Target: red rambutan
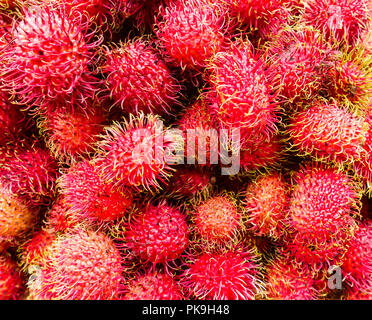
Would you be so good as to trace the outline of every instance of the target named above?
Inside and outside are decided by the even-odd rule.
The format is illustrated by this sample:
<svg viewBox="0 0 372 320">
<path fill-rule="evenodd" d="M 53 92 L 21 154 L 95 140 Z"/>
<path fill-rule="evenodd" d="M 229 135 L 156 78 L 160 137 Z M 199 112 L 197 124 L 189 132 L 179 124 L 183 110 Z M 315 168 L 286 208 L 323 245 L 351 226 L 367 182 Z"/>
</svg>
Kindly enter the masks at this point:
<svg viewBox="0 0 372 320">
<path fill-rule="evenodd" d="M 140 211 L 131 217 L 126 228 L 124 239 L 128 248 L 138 257 L 143 261 L 155 264 L 160 263 L 166 263 L 176 259 L 181 255 L 188 245 L 189 239 L 188 227 L 185 215 L 177 208 L 169 206 L 165 201 L 157 205 L 149 204 Z"/>
<path fill-rule="evenodd" d="M 123 270 L 122 261 L 119 251 L 112 240 L 104 234 L 87 230 L 81 228 L 77 228 L 57 238 L 48 248 L 48 254 L 44 261 L 43 265 L 35 277 L 34 281 L 29 283 L 30 296 L 34 299 L 51 300 L 105 300 L 118 299 L 123 280 L 122 275 Z"/>
<path fill-rule="evenodd" d="M 169 113 L 173 104 L 177 102 L 177 98 L 179 94 L 180 87 L 168 68 L 150 42 L 143 39 L 137 39 L 129 41 L 111 49 L 104 49 L 105 61 L 101 67 L 101 69 L 106 78 L 105 83 L 111 99 L 123 109 L 129 113 L 133 113 L 141 111 L 159 113 Z"/>
<path fill-rule="evenodd" d="M 0 255 L 0 300 L 16 300 L 21 299 L 24 291 L 24 284 L 21 272 L 16 262 L 12 260 L 10 256 L 4 255 Z"/>
</svg>

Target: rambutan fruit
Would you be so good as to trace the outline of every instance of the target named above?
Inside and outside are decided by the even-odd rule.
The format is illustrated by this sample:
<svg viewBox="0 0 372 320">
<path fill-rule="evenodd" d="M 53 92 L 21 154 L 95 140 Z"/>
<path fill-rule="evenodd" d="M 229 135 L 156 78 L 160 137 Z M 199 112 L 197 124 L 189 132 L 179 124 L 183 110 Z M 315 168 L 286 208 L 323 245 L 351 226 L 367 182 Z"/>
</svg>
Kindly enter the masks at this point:
<svg viewBox="0 0 372 320">
<path fill-rule="evenodd" d="M 86 230 L 80 227 L 72 230 L 58 237 L 48 248 L 48 254 L 44 261 L 42 268 L 35 275 L 34 281 L 28 283 L 31 297 L 37 300 L 105 300 L 118 299 L 123 282 L 122 273 L 124 269 L 121 256 L 113 241 L 109 237 L 102 233 Z"/>
<path fill-rule="evenodd" d="M 372 278 L 372 220 L 367 220 L 366 222 L 362 222 L 359 227 L 354 236 L 351 240 L 343 260 L 342 268 L 344 279 L 351 287 L 360 288 L 364 288 L 369 285 L 371 288 Z"/>
<path fill-rule="evenodd" d="M 12 150 L 8 149 L 4 150 L 0 150 L 1 159 L 0 160 L 1 165 L 0 170 L 0 180 L 3 185 L 9 187 L 11 191 L 16 193 L 32 205 L 48 205 L 54 193 L 55 181 L 58 175 L 58 165 L 47 150 L 42 149 L 37 142 L 30 143 L 26 142 L 23 146 L 17 146 Z"/>
<path fill-rule="evenodd" d="M 77 110 L 64 110 L 64 113 L 60 110 L 50 111 L 42 115 L 38 120 L 38 125 L 45 140 L 47 146 L 56 159 L 61 162 L 70 164 L 75 162 L 81 158 L 86 158 L 94 149 L 94 144 L 98 141 L 100 133 L 102 134 L 107 120 L 103 110 L 98 106 L 84 112 L 80 112 Z"/>
<path fill-rule="evenodd" d="M 372 281 L 371 281 L 362 287 L 348 287 L 345 291 L 345 293 L 343 297 L 345 300 L 372 300 Z"/>
<path fill-rule="evenodd" d="M 297 150 L 299 154 L 303 156 L 308 155 L 321 160 L 334 161 L 338 163 L 351 163 L 362 156 L 366 132 L 366 127 L 362 119 L 351 113 L 344 108 L 340 107 L 336 101 L 315 101 L 308 109 L 299 112 L 293 115 L 289 128 L 288 133 L 292 142 L 292 148 Z"/>
<path fill-rule="evenodd" d="M 105 134 L 99 143 L 97 157 L 100 163 L 99 165 L 106 180 L 111 181 L 116 184 L 128 185 L 140 189 L 152 190 L 160 188 L 159 181 L 165 181 L 172 170 L 170 164 L 176 158 L 170 153 L 176 148 L 177 143 L 174 137 L 166 135 L 160 118 L 151 114 L 145 115 L 141 112 L 138 116 L 130 115 L 128 120 L 124 119 L 122 123 L 115 122 L 113 125 L 105 129 Z"/>
<path fill-rule="evenodd" d="M 132 11 L 135 11 L 132 17 L 134 18 L 136 27 L 141 30 L 152 30 L 156 18 L 161 10 L 164 10 L 165 6 L 174 0 L 133 0 L 132 3 Z"/>
<path fill-rule="evenodd" d="M 15 22 L 7 45 L 1 54 L 1 72 L 5 89 L 17 97 L 17 102 L 30 108 L 37 106 L 45 109 L 53 101 L 52 105 L 57 100 L 76 106 L 86 107 L 87 99 L 94 97 L 99 81 L 91 71 L 94 57 L 93 50 L 101 43 L 100 39 L 93 40 L 92 35 L 88 34 L 83 25 L 69 19 L 61 10 L 48 7 L 39 8 L 34 7 L 24 10 L 24 16 L 22 20 Z"/>
<path fill-rule="evenodd" d="M 315 278 L 312 273 L 305 269 L 300 268 L 298 265 L 292 263 L 289 257 L 279 257 L 269 263 L 266 267 L 265 273 L 266 279 L 266 289 L 265 296 L 267 299 L 284 300 L 317 300 L 319 293 L 317 289 L 316 290 Z"/>
<path fill-rule="evenodd" d="M 58 179 L 58 186 L 65 202 L 69 205 L 68 214 L 78 220 L 94 222 L 110 222 L 123 216 L 132 204 L 133 200 L 132 190 L 126 187 L 116 187 L 111 183 L 103 179 L 98 167 L 91 161 L 86 160 L 70 167 L 69 170 Z"/>
<path fill-rule="evenodd" d="M 283 177 L 279 172 L 274 172 L 269 174 L 260 175 L 252 182 L 248 186 L 245 195 L 245 206 L 249 228 L 255 235 L 269 237 L 275 239 L 279 239 L 286 235 L 287 232 L 289 196 L 289 187 Z"/>
<path fill-rule="evenodd" d="M 212 185 L 212 178 L 210 172 L 206 170 L 200 170 L 197 168 L 179 167 L 170 179 L 169 183 L 165 189 L 165 194 L 173 198 L 185 198 L 196 197 L 201 194 L 206 193 L 211 189 Z"/>
<path fill-rule="evenodd" d="M 104 51 L 105 61 L 101 67 L 102 72 L 106 77 L 105 84 L 108 94 L 115 104 L 120 105 L 122 109 L 130 113 L 137 113 L 141 111 L 148 113 L 170 113 L 172 108 L 172 104 L 177 103 L 180 87 L 177 81 L 173 76 L 169 69 L 161 58 L 158 52 L 154 49 L 149 41 L 141 39 L 131 40 L 111 49 L 105 48 Z"/>
<path fill-rule="evenodd" d="M 143 275 L 137 275 L 137 277 L 129 282 L 124 290 L 126 292 L 123 298 L 125 300 L 183 300 L 183 295 L 179 286 L 172 276 L 162 272 L 154 271 L 155 272 L 150 271 Z"/>
<path fill-rule="evenodd" d="M 24 292 L 24 282 L 22 276 L 21 271 L 17 264 L 10 256 L 6 255 L 0 254 L 0 300 L 17 300 L 21 299 Z"/>
<path fill-rule="evenodd" d="M 71 209 L 71 204 L 67 202 L 63 195 L 59 195 L 50 208 L 46 214 L 46 219 L 45 223 L 48 229 L 52 230 L 56 233 L 65 231 L 74 227 L 80 222 L 78 218 L 74 215 L 70 214 L 69 210 Z"/>
<path fill-rule="evenodd" d="M 273 101 L 274 97 L 266 80 L 266 73 L 262 59 L 254 56 L 251 44 L 242 42 L 233 42 L 228 51 L 221 51 L 214 56 L 209 66 L 210 75 L 209 80 L 211 88 L 207 95 L 212 107 L 212 110 L 218 122 L 221 129 L 230 129 L 237 128 L 241 129 L 242 142 L 244 141 L 245 131 L 251 133 L 255 130 L 269 132 L 274 132 L 276 128 L 275 123 L 277 120 L 276 114 L 278 107 Z"/>
<path fill-rule="evenodd" d="M 290 28 L 284 29 L 265 45 L 268 53 L 268 65 L 270 66 L 268 70 L 268 81 L 272 83 L 272 86 L 278 90 L 278 98 L 280 102 L 283 102 L 292 106 L 304 100 L 311 100 L 320 90 L 322 86 L 324 78 L 323 71 L 323 65 L 329 51 L 329 46 L 323 39 L 320 33 L 314 29 L 301 27 L 297 28 Z"/>
<path fill-rule="evenodd" d="M 143 261 L 155 264 L 161 263 L 165 264 L 178 258 L 188 246 L 189 240 L 189 233 L 185 215 L 177 208 L 170 206 L 164 201 L 156 205 L 152 204 L 146 205 L 143 209 L 131 216 L 125 230 L 125 237 L 124 235 L 125 246 L 133 252 L 138 257 Z"/>
<path fill-rule="evenodd" d="M 250 139 L 246 141 L 242 148 L 240 152 L 240 165 L 242 173 L 249 173 L 265 168 L 273 168 L 278 167 L 283 160 L 284 156 L 284 145 L 282 144 L 280 136 L 276 135 L 268 137 L 262 134 L 259 134 L 255 136 L 252 135 Z"/>
<path fill-rule="evenodd" d="M 372 92 L 372 60 L 371 55 L 366 54 L 366 50 L 358 48 L 347 50 L 346 48 L 344 52 L 338 52 L 333 55 L 328 65 L 327 80 L 325 85 L 328 90 L 330 96 L 337 100 L 341 104 L 346 106 L 352 111 L 357 111 L 363 114 L 363 112 L 369 108 L 370 99 Z"/>
<path fill-rule="evenodd" d="M 369 27 L 371 17 L 370 4 L 368 0 L 311 0 L 306 2 L 303 14 L 300 20 L 313 27 L 322 31 L 323 34 L 330 40 L 343 41 L 347 44 L 355 44 L 363 31 Z"/>
<path fill-rule="evenodd" d="M 242 220 L 243 214 L 232 194 L 228 194 L 224 194 L 206 197 L 203 201 L 197 201 L 193 204 L 191 213 L 192 219 L 195 224 L 196 237 L 211 245 L 216 244 L 224 244 L 235 239 L 238 232 L 242 229 L 243 225 Z"/>
<path fill-rule="evenodd" d="M 259 275 L 257 257 L 253 251 L 240 248 L 236 249 L 226 250 L 221 253 L 212 253 L 206 252 L 200 255 L 193 256 L 189 256 L 186 262 L 186 270 L 181 274 L 180 283 L 187 291 L 187 295 L 198 299 L 213 300 L 253 300 L 258 292 L 262 290 L 262 284 Z"/>
<path fill-rule="evenodd" d="M 165 9 L 160 11 L 156 20 L 155 29 L 156 34 L 159 41 L 159 45 L 174 63 L 184 68 L 198 69 L 206 66 L 207 61 L 217 52 L 223 47 L 225 40 L 224 29 L 229 27 L 225 25 L 224 17 L 225 9 L 218 1 L 204 0 L 181 0 L 177 1 L 171 1 Z"/>
<path fill-rule="evenodd" d="M 188 164 L 192 164 L 205 165 L 209 166 L 218 163 L 218 156 L 219 152 L 218 145 L 219 133 L 217 132 L 218 124 L 212 113 L 212 109 L 205 98 L 201 97 L 193 104 L 189 107 L 186 108 L 177 123 L 179 128 L 183 133 L 185 149 L 185 154 Z"/>
<path fill-rule="evenodd" d="M 0 182 L 0 240 L 8 242 L 8 241 L 12 242 L 22 238 L 34 227 L 38 220 L 38 210 L 27 205 L 23 199 L 6 187 L 4 187 Z"/>
<path fill-rule="evenodd" d="M 315 270 L 325 265 L 338 264 L 342 258 L 346 251 L 348 243 L 354 235 L 357 226 L 355 218 L 359 213 L 359 199 L 360 195 L 356 183 L 345 173 L 339 169 L 319 164 L 308 164 L 295 174 L 293 178 L 293 187 L 289 208 L 290 216 L 289 223 L 294 232 L 286 247 L 293 255 L 297 261 L 306 263 Z"/>
<path fill-rule="evenodd" d="M 22 112 L 18 106 L 12 104 L 9 100 L 6 95 L 0 92 L 0 146 L 5 146 L 6 143 L 16 140 L 21 136 L 27 126 L 27 116 Z"/>
</svg>

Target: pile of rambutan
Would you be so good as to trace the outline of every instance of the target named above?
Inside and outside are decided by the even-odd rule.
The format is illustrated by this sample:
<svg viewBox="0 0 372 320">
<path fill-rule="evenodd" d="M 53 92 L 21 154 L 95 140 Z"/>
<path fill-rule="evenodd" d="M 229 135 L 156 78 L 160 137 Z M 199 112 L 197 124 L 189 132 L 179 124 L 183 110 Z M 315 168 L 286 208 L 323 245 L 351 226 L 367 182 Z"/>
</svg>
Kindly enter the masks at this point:
<svg viewBox="0 0 372 320">
<path fill-rule="evenodd" d="M 0 300 L 347 300 L 372 299 L 372 58 L 371 36 L 372 6 L 368 0 L 272 0 L 268 1 L 218 0 L 0 0 Z"/>
</svg>

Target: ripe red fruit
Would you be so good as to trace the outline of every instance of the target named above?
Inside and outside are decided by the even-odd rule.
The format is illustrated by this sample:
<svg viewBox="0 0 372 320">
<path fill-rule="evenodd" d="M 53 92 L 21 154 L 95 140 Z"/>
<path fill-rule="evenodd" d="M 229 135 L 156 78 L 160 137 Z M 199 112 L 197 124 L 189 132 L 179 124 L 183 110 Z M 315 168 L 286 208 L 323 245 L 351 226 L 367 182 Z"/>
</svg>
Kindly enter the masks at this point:
<svg viewBox="0 0 372 320">
<path fill-rule="evenodd" d="M 276 113 L 278 109 L 277 105 L 273 101 L 273 97 L 266 79 L 266 72 L 264 68 L 263 61 L 259 58 L 253 56 L 251 44 L 237 42 L 232 44 L 228 51 L 222 51 L 215 55 L 209 67 L 211 74 L 209 78 L 211 89 L 208 93 L 209 100 L 212 106 L 212 110 L 219 124 L 220 128 L 225 129 L 239 128 L 243 132 L 241 133 L 243 144 L 245 140 L 245 131 L 248 135 L 254 131 L 271 132 L 275 131 Z"/>
<path fill-rule="evenodd" d="M 309 28 L 296 28 L 294 29 L 284 29 L 266 44 L 268 51 L 269 62 L 270 67 L 268 72 L 270 81 L 273 87 L 278 89 L 279 98 L 281 102 L 293 104 L 306 100 L 312 99 L 320 90 L 323 83 L 323 66 L 329 50 L 328 46 L 321 36 L 316 30 Z"/>
<path fill-rule="evenodd" d="M 189 233 L 185 215 L 177 208 L 169 206 L 165 201 L 157 205 L 149 204 L 131 218 L 126 228 L 124 239 L 126 243 L 126 247 L 130 249 L 138 257 L 143 261 L 155 264 L 160 263 L 164 263 L 177 259 L 188 246 L 189 238 L 188 240 Z"/>
<path fill-rule="evenodd" d="M 13 150 L 8 149 L 0 151 L 1 156 L 0 161 L 1 165 L 0 170 L 0 179 L 1 183 L 8 187 L 32 205 L 48 205 L 54 192 L 55 180 L 58 174 L 58 166 L 47 150 L 42 149 L 36 141 L 31 144 L 26 143 L 21 147 L 15 146 Z"/>
<path fill-rule="evenodd" d="M 344 41 L 349 44 L 353 44 L 357 42 L 361 34 L 364 30 L 368 29 L 371 17 L 370 12 L 370 3 L 366 0 L 356 0 L 352 1 L 348 0 L 311 0 L 306 3 L 303 15 L 300 19 L 309 25 L 322 31 L 325 36 L 330 40 L 334 39 L 338 41 Z"/>
<path fill-rule="evenodd" d="M 294 184 L 290 201 L 290 224 L 294 231 L 294 235 L 287 247 L 289 250 L 298 261 L 307 263 L 313 268 L 317 268 L 332 262 L 338 263 L 347 249 L 347 244 L 354 235 L 356 227 L 356 222 L 354 218 L 358 213 L 358 203 L 359 195 L 357 187 L 351 178 L 343 172 L 335 168 L 312 164 L 304 167 L 293 178 Z"/>
<path fill-rule="evenodd" d="M 210 197 L 204 201 L 198 203 L 194 205 L 192 215 L 198 237 L 210 244 L 223 244 L 234 239 L 237 233 L 242 226 L 242 212 L 238 209 L 236 201 L 231 196 L 222 194 L 222 195 Z"/>
<path fill-rule="evenodd" d="M 48 254 L 41 269 L 35 276 L 35 281 L 29 284 L 30 296 L 34 299 L 51 300 L 105 300 L 118 299 L 122 284 L 122 275 L 123 269 L 121 256 L 113 241 L 107 236 L 102 233 L 77 228 L 59 237 L 48 247 Z"/>
<path fill-rule="evenodd" d="M 256 235 L 270 237 L 276 239 L 281 238 L 287 234 L 289 194 L 289 189 L 284 179 L 280 173 L 275 172 L 271 174 L 261 175 L 254 181 L 248 185 L 245 197 L 245 206 L 247 214 L 249 229 Z"/>
<path fill-rule="evenodd" d="M 366 130 L 362 119 L 348 112 L 345 108 L 339 107 L 338 102 L 323 102 L 319 101 L 314 103 L 311 107 L 304 111 L 299 112 L 293 116 L 288 133 L 292 142 L 293 147 L 298 150 L 298 154 L 303 155 L 310 155 L 315 158 L 323 160 L 334 161 L 341 163 L 345 162 L 350 163 L 361 158 L 364 151 L 362 146 L 365 140 Z"/>
<path fill-rule="evenodd" d="M 34 208 L 29 207 L 23 199 L 9 189 L 5 187 L 0 183 L 0 241 L 13 242 L 23 238 L 35 225 L 38 219 L 38 211 Z"/>
<path fill-rule="evenodd" d="M 227 250 L 222 253 L 205 253 L 198 256 L 190 256 L 186 264 L 186 269 L 181 276 L 180 284 L 188 290 L 188 295 L 198 299 L 215 300 L 253 300 L 258 291 L 262 289 L 261 281 L 258 278 L 258 266 L 256 262 L 256 257 L 253 251 L 248 251 L 244 249 L 235 249 L 233 250 Z"/>
<path fill-rule="evenodd" d="M 11 34 L 11 38 L 6 48 L 1 54 L 3 78 L 6 89 L 12 94 L 16 95 L 19 103 L 30 108 L 36 106 L 47 108 L 51 101 L 59 100 L 69 104 L 85 107 L 88 98 L 93 98 L 97 90 L 96 85 L 99 81 L 91 74 L 90 68 L 92 64 L 93 56 L 92 51 L 99 44 L 101 40 L 91 41 L 82 25 L 67 18 L 61 10 L 53 9 L 48 7 L 40 8 L 34 7 L 25 11 L 23 19 L 14 25 L 14 30 Z"/>
<path fill-rule="evenodd" d="M 68 215 L 77 220 L 85 220 L 91 222 L 109 222 L 121 217 L 125 214 L 132 204 L 133 198 L 132 190 L 124 187 L 116 187 L 111 183 L 103 179 L 98 168 L 94 162 L 90 162 L 86 160 L 70 167 L 68 171 L 59 178 L 58 182 L 58 186 L 65 202 L 68 204 Z"/>
<path fill-rule="evenodd" d="M 266 267 L 266 292 L 265 296 L 269 299 L 282 300 L 317 300 L 319 293 L 316 288 L 315 280 L 313 274 L 307 270 L 299 267 L 291 261 L 290 257 L 279 257 L 269 263 Z"/>
<path fill-rule="evenodd" d="M 146 116 L 141 112 L 138 117 L 130 115 L 129 120 L 125 120 L 121 123 L 116 122 L 110 127 L 106 129 L 106 133 L 99 145 L 98 155 L 99 165 L 103 173 L 105 179 L 114 183 L 132 186 L 138 189 L 145 189 L 150 190 L 159 188 L 159 181 L 163 181 L 169 176 L 169 172 L 172 170 L 169 164 L 175 158 L 167 152 L 172 151 L 176 147 L 173 137 L 166 135 L 159 117 L 150 114 Z"/>
<path fill-rule="evenodd" d="M 217 52 L 222 48 L 225 38 L 223 30 L 225 29 L 223 16 L 224 8 L 217 1 L 203 0 L 193 0 L 189 1 L 183 0 L 171 1 L 169 5 L 159 12 L 156 25 L 156 34 L 159 40 L 159 45 L 172 60 L 183 68 L 193 68 L 204 67 L 213 54 Z"/>
<path fill-rule="evenodd" d="M 38 124 L 44 137 L 47 146 L 56 159 L 69 164 L 75 162 L 80 158 L 83 158 L 93 151 L 94 145 L 98 140 L 100 135 L 103 131 L 106 120 L 103 110 L 99 107 L 95 107 L 85 112 L 80 112 L 77 110 L 63 110 L 49 111 L 40 118 Z"/>
<path fill-rule="evenodd" d="M 365 288 L 369 285 L 371 288 L 372 274 L 372 220 L 368 220 L 365 222 L 361 223 L 353 238 L 350 242 L 341 267 L 345 278 L 345 281 L 353 287 L 360 289 Z"/>
<path fill-rule="evenodd" d="M 16 300 L 21 299 L 24 291 L 24 286 L 21 271 L 16 262 L 12 260 L 9 256 L 5 255 L 0 255 L 0 300 Z"/>
<path fill-rule="evenodd" d="M 183 133 L 185 149 L 185 155 L 187 158 L 187 163 L 192 164 L 205 165 L 209 166 L 218 163 L 218 155 L 219 151 L 218 146 L 219 132 L 217 131 L 218 125 L 217 120 L 213 116 L 211 107 L 204 98 L 199 98 L 194 104 L 187 108 L 185 110 L 178 122 L 178 126 Z"/>
<path fill-rule="evenodd" d="M 174 278 L 167 274 L 156 271 L 150 271 L 143 275 L 139 275 L 128 283 L 125 290 L 124 300 L 183 300 L 183 295 L 177 283 Z"/>
<path fill-rule="evenodd" d="M 55 233 L 62 232 L 74 227 L 79 221 L 77 216 L 71 215 L 69 211 L 71 207 L 71 204 L 67 203 L 64 196 L 59 195 L 49 210 L 46 215 L 46 220 L 45 222 L 48 229 L 53 230 Z"/>
<path fill-rule="evenodd" d="M 110 96 L 116 104 L 129 113 L 137 113 L 140 111 L 157 113 L 170 113 L 173 104 L 177 103 L 180 87 L 168 68 L 158 53 L 152 46 L 150 42 L 142 39 L 137 39 L 133 41 L 129 41 L 111 49 L 106 48 L 104 51 L 106 61 L 101 68 L 103 73 L 106 77 L 105 83 Z"/>
</svg>

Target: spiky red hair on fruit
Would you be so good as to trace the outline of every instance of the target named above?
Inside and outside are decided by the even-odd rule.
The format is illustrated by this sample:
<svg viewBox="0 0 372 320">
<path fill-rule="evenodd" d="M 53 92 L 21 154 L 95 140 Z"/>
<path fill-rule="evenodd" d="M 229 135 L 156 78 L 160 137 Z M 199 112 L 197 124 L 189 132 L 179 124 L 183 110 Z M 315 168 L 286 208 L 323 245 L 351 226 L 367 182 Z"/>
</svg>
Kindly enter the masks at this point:
<svg viewBox="0 0 372 320">
<path fill-rule="evenodd" d="M 25 290 L 24 286 L 24 282 L 21 271 L 16 262 L 9 256 L 4 254 L 0 254 L 0 300 L 17 300 L 21 299 Z"/>
</svg>

